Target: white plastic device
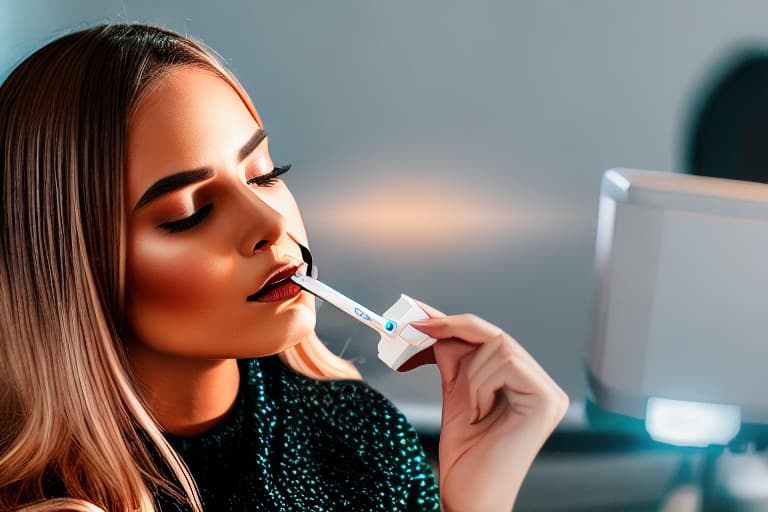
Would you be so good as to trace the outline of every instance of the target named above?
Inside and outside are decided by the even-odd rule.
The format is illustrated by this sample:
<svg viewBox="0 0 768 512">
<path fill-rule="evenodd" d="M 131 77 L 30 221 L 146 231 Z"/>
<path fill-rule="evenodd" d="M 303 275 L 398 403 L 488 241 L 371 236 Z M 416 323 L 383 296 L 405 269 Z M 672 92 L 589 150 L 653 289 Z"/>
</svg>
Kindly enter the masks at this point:
<svg viewBox="0 0 768 512">
<path fill-rule="evenodd" d="M 378 346 L 378 357 L 395 371 L 418 353 L 434 344 L 437 340 L 419 331 L 407 324 L 413 321 L 428 319 L 428 315 L 419 307 L 411 297 L 401 293 L 400 299 L 384 313 L 384 317 L 394 320 L 400 328 L 390 336 L 382 333 Z"/>
<path fill-rule="evenodd" d="M 290 279 L 302 288 L 375 330 L 381 335 L 378 345 L 378 357 L 393 370 L 397 370 L 407 361 L 418 353 L 434 344 L 436 340 L 408 325 L 410 322 L 429 318 L 413 299 L 404 294 L 382 315 L 377 314 L 322 282 L 305 274 L 307 266 L 303 265 Z"/>
<path fill-rule="evenodd" d="M 675 424 L 690 430 L 700 422 L 681 412 L 691 404 L 729 406 L 726 431 L 733 435 L 731 416 L 749 422 L 768 424 L 768 403 L 761 391 L 768 359 L 768 309 L 768 188 L 766 184 L 642 170 L 612 169 L 603 174 L 596 244 L 596 290 L 594 333 L 587 361 L 589 384 L 597 404 L 604 410 L 653 421 L 658 399 L 677 402 Z"/>
</svg>

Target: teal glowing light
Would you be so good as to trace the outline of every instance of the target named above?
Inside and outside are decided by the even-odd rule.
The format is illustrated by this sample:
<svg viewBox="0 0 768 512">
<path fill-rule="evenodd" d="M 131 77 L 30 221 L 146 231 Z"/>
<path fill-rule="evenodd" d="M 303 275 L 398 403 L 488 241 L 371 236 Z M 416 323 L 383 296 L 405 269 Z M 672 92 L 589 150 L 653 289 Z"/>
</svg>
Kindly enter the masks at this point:
<svg viewBox="0 0 768 512">
<path fill-rule="evenodd" d="M 390 320 L 387 320 L 385 324 L 385 329 L 389 332 L 393 332 L 396 328 L 396 323 Z"/>
</svg>

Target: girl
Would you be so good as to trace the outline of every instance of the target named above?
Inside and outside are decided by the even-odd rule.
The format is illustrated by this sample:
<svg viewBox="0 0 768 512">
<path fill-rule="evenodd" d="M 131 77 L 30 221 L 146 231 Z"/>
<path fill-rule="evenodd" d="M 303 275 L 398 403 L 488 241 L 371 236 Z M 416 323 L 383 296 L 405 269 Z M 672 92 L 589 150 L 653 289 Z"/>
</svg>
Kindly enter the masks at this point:
<svg viewBox="0 0 768 512">
<path fill-rule="evenodd" d="M 131 24 L 101 26 L 67 35 L 43 47 L 19 65 L 0 88 L 0 234 L 0 509 L 42 510 L 383 510 L 510 511 L 529 465 L 566 410 L 567 397 L 522 347 L 501 329 L 471 314 L 448 316 L 424 304 L 431 319 L 411 325 L 440 341 L 408 363 L 407 369 L 431 362 L 439 366 L 444 396 L 437 486 L 414 430 L 388 400 L 362 382 L 354 366 L 329 352 L 315 334 L 314 297 L 291 284 L 274 286 L 297 269 L 307 237 L 296 202 L 279 176 L 289 170 L 271 162 L 268 138 L 257 113 L 237 79 L 202 44 L 161 28 Z"/>
</svg>

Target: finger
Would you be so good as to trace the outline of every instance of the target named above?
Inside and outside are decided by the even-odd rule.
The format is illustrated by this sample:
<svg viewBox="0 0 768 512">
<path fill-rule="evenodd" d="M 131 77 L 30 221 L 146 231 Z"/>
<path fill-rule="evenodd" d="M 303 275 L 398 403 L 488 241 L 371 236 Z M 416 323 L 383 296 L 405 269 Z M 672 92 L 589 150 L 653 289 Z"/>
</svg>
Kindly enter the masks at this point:
<svg viewBox="0 0 768 512">
<path fill-rule="evenodd" d="M 507 334 L 502 329 L 487 321 L 472 314 L 456 315 L 449 316 L 433 307 L 416 299 L 412 299 L 430 316 L 430 319 L 422 321 L 415 321 L 408 323 L 416 328 L 418 324 L 428 330 L 447 329 L 447 326 L 436 327 L 440 324 L 435 323 L 435 319 L 442 319 L 460 317 L 470 317 L 471 320 L 475 320 L 486 328 L 486 332 L 494 332 L 494 329 L 501 333 Z M 516 340 L 511 339 L 528 358 L 533 362 L 535 361 Z M 453 333 L 452 337 L 460 338 L 466 341 L 472 342 L 473 340 L 467 338 Z M 449 336 L 439 336 L 436 332 L 431 337 L 442 338 L 446 338 Z"/>
<path fill-rule="evenodd" d="M 476 344 L 484 343 L 492 339 L 499 339 L 503 341 L 504 349 L 526 361 L 541 378 L 549 381 L 555 385 L 547 373 L 521 344 L 498 327 L 472 314 L 463 314 L 430 319 L 422 322 L 411 322 L 410 325 L 428 335 L 438 339 L 453 339 Z M 456 374 L 454 368 L 448 367 L 446 379 L 449 383 L 454 379 Z"/>
<path fill-rule="evenodd" d="M 518 414 L 531 415 L 547 421 L 554 421 L 554 426 L 561 420 L 567 410 L 569 400 L 567 395 L 555 384 L 551 384 L 542 379 L 534 369 L 527 365 L 518 365 L 519 361 L 514 363 L 516 371 L 510 371 L 506 368 L 501 367 L 486 379 L 478 388 L 479 411 L 475 423 L 481 420 L 493 412 L 495 403 L 500 392 L 506 402 L 503 406 Z"/>
<path fill-rule="evenodd" d="M 427 314 L 431 318 L 437 318 L 447 316 L 446 314 L 427 304 L 415 299 L 413 299 Z"/>
<path fill-rule="evenodd" d="M 410 323 L 414 328 L 430 336 L 438 339 L 442 339 L 454 337 L 472 343 L 480 343 L 504 333 L 502 329 L 473 314 L 459 314 Z"/>
<path fill-rule="evenodd" d="M 467 375 L 468 379 L 472 379 L 477 378 L 478 373 L 485 367 L 492 358 L 496 359 L 502 357 L 504 352 L 509 353 L 509 349 L 504 346 L 505 342 L 503 335 L 489 340 L 481 345 L 472 356 L 467 368 Z"/>
<path fill-rule="evenodd" d="M 452 326 L 457 318 L 461 321 L 468 322 L 478 321 L 478 323 L 487 330 L 483 333 L 478 334 L 474 326 L 474 334 L 468 334 L 472 326 L 466 326 L 464 330 L 458 328 L 457 332 L 463 332 L 464 336 L 456 336 L 450 335 L 450 325 L 441 332 L 427 329 L 421 330 L 426 334 L 443 341 L 452 341 L 447 345 L 441 345 L 439 340 L 434 346 L 435 360 L 440 370 L 443 390 L 449 392 L 453 389 L 461 364 L 461 359 L 478 348 L 470 341 L 474 340 L 475 345 L 483 341 L 482 336 L 487 336 L 496 332 L 504 333 L 498 328 L 472 314 L 436 317 L 425 321 L 429 323 L 450 320 Z M 427 314 L 441 313 L 427 306 Z M 411 323 L 417 330 L 423 324 Z M 465 336 L 471 339 L 466 341 Z"/>
<path fill-rule="evenodd" d="M 500 366 L 506 366 L 508 371 L 515 371 L 516 367 L 522 365 L 528 365 L 534 373 L 539 374 L 534 367 L 520 354 L 513 350 L 512 341 L 506 336 L 498 336 L 483 344 L 472 357 L 467 366 L 467 378 L 471 388 L 473 385 L 475 388 L 492 374 L 499 370 Z M 475 399 L 475 395 L 471 395 L 471 400 L 475 400 L 474 405 L 479 404 Z M 541 380 L 541 374 L 538 379 Z"/>
<path fill-rule="evenodd" d="M 486 334 L 498 332 L 504 335 L 514 352 L 518 353 L 527 360 L 542 377 L 549 378 L 548 374 L 528 352 L 515 340 L 498 327 L 472 314 L 456 315 L 449 316 L 433 307 L 416 299 L 412 299 L 431 317 L 423 322 L 409 322 L 413 327 L 435 338 L 448 338 L 451 325 L 438 326 L 439 319 L 446 320 L 455 319 L 459 317 L 463 317 L 470 322 L 461 324 L 471 328 L 473 323 L 484 329 Z M 440 366 L 436 358 L 434 362 L 428 355 L 424 360 L 414 357 L 409 366 L 404 367 L 402 371 L 408 371 L 424 364 L 429 364 L 435 362 Z M 486 341 L 460 332 L 455 332 L 449 336 L 465 341 L 479 343 Z M 449 368 L 447 373 L 452 374 L 447 378 L 451 382 L 455 376 L 455 369 Z"/>
<path fill-rule="evenodd" d="M 516 397 L 540 394 L 545 397 L 547 391 L 547 385 L 535 371 L 528 365 L 519 360 L 512 358 L 504 358 L 500 363 L 489 368 L 489 372 L 475 382 L 470 383 L 470 395 L 476 396 L 478 410 L 475 422 L 481 421 L 493 408 L 498 390 L 504 389 L 509 405 L 513 405 Z"/>
<path fill-rule="evenodd" d="M 444 394 L 452 392 L 456 382 L 457 377 L 466 357 L 477 349 L 476 346 L 454 339 L 448 339 L 444 340 L 438 340 L 433 346 L 436 362 L 440 372 L 443 389 Z"/>
<path fill-rule="evenodd" d="M 538 373 L 544 378 L 549 378 L 549 376 L 536 360 L 520 343 L 505 332 L 502 331 L 503 334 L 494 339 L 500 343 L 499 351 L 504 351 L 521 358 L 531 365 L 532 369 Z"/>
<path fill-rule="evenodd" d="M 473 377 L 467 379 L 469 391 L 468 395 L 471 412 L 470 418 L 478 418 L 481 407 L 481 385 L 485 382 L 492 376 L 500 371 L 504 371 L 508 363 L 507 358 L 503 357 L 496 357 L 489 360 L 479 369 Z"/>
</svg>

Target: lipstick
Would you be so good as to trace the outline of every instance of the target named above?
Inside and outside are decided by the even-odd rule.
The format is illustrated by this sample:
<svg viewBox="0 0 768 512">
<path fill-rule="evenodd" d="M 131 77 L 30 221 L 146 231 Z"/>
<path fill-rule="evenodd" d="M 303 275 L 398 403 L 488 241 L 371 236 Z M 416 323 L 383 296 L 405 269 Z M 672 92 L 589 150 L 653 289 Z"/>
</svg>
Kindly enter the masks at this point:
<svg viewBox="0 0 768 512">
<path fill-rule="evenodd" d="M 299 286 L 290 281 L 289 277 L 299 269 L 298 265 L 289 266 L 275 273 L 259 291 L 247 297 L 247 301 L 264 302 L 273 302 L 287 299 L 295 296 L 302 290 Z"/>
</svg>

